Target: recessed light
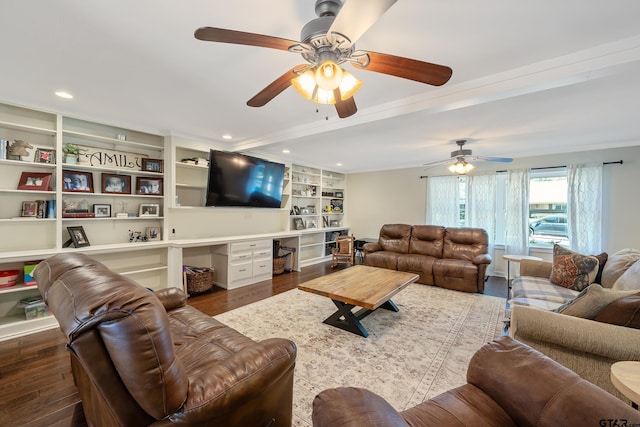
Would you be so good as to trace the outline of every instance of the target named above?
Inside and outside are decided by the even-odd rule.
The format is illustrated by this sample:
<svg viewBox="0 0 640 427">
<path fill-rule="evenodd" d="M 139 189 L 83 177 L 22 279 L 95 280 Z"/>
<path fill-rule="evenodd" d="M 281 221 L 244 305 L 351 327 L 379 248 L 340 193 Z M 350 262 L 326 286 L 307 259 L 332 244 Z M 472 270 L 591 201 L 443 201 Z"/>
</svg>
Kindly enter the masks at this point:
<svg viewBox="0 0 640 427">
<path fill-rule="evenodd" d="M 283 153 L 287 154 L 291 152 L 290 151 L 289 149 L 283 149 L 282 152 Z"/>
<path fill-rule="evenodd" d="M 344 164 L 340 163 L 336 163 L 336 166 L 341 166 Z"/>
<path fill-rule="evenodd" d="M 56 95 L 59 97 L 67 99 L 71 99 L 74 97 L 71 94 L 65 91 L 56 91 L 55 94 Z"/>
<path fill-rule="evenodd" d="M 228 134 L 224 134 L 226 135 L 223 135 L 223 139 L 227 140 L 231 140 L 232 138 L 232 136 Z"/>
</svg>

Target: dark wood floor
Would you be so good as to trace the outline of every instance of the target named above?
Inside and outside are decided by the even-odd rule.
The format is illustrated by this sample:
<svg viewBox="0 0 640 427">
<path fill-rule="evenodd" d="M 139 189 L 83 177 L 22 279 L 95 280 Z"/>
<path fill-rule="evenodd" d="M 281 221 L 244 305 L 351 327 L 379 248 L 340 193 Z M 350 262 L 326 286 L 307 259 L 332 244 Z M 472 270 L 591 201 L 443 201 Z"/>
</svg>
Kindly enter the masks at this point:
<svg viewBox="0 0 640 427">
<path fill-rule="evenodd" d="M 81 406 L 71 373 L 68 354 L 65 348 L 65 338 L 59 330 L 55 329 L 18 338 L 0 343 L 0 415 L 0 426 L 53 426 L 86 426 Z M 271 280 L 233 290 L 217 289 L 210 293 L 190 298 L 189 304 L 210 315 L 216 315 L 246 305 L 295 288 L 298 284 L 332 272 L 329 262 L 303 268 L 301 272 L 292 272 L 276 276 Z M 485 285 L 485 294 L 506 298 L 507 289 L 505 279 L 491 276 Z"/>
</svg>

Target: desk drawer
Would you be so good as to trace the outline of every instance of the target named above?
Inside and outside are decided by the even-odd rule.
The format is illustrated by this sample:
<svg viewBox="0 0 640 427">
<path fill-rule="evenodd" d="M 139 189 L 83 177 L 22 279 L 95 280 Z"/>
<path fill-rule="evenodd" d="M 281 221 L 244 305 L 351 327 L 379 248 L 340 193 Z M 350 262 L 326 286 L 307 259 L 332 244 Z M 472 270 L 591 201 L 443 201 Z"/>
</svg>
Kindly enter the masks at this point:
<svg viewBox="0 0 640 427">
<path fill-rule="evenodd" d="M 240 253 L 232 253 L 230 256 L 230 263 L 234 264 L 249 261 L 252 259 L 252 253 L 250 252 L 242 252 Z"/>
<path fill-rule="evenodd" d="M 272 245 L 272 240 L 268 239 L 259 240 L 242 242 L 231 243 L 230 248 L 232 253 L 239 252 L 243 252 L 254 251 L 264 249 L 271 249 Z"/>
<path fill-rule="evenodd" d="M 256 276 L 267 274 L 271 275 L 272 269 L 272 258 L 265 258 L 265 259 L 253 261 L 253 275 Z"/>
<path fill-rule="evenodd" d="M 256 259 L 271 258 L 272 254 L 272 248 L 267 248 L 269 249 L 263 249 L 257 250 L 253 252 L 253 258 Z"/>
<path fill-rule="evenodd" d="M 252 266 L 253 262 L 249 261 L 249 262 L 236 263 L 229 265 L 229 278 L 230 282 L 233 282 L 239 280 L 250 278 L 253 274 L 252 270 Z"/>
</svg>

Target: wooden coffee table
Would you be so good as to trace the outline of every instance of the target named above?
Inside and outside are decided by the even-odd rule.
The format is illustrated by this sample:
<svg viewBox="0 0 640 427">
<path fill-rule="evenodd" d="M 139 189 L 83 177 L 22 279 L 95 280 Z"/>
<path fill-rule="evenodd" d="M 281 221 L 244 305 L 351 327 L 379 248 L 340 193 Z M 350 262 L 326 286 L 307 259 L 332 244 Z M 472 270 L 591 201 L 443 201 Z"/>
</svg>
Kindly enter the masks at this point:
<svg viewBox="0 0 640 427">
<path fill-rule="evenodd" d="M 298 289 L 331 298 L 338 310 L 323 322 L 364 337 L 368 337 L 368 333 L 360 321 L 378 308 L 382 308 L 397 312 L 400 311 L 390 298 L 419 277 L 415 274 L 380 268 L 361 265 L 358 265 L 300 284 Z M 355 313 L 352 310 L 356 306 L 363 308 Z"/>
</svg>

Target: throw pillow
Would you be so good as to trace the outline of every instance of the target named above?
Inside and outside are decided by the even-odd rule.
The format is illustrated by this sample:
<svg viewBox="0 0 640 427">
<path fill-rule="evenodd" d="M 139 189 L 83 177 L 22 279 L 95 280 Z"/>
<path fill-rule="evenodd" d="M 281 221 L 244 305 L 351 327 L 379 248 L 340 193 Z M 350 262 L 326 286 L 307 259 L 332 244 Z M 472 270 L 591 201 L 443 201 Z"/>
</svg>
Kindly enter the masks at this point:
<svg viewBox="0 0 640 427">
<path fill-rule="evenodd" d="M 640 259 L 640 251 L 635 249 L 623 249 L 611 255 L 608 259 L 602 273 L 602 279 L 600 283 L 604 288 L 610 288 L 614 285 L 618 278 L 638 260 Z"/>
<path fill-rule="evenodd" d="M 636 329 L 640 329 L 640 293 L 635 293 L 614 301 L 603 309 L 593 320 L 605 323 L 633 328 Z"/>
<path fill-rule="evenodd" d="M 593 256 L 583 255 L 563 247 L 555 243 L 553 251 L 553 265 L 550 278 L 553 284 L 579 291 L 583 290 L 593 282 L 597 273 L 598 267 L 598 259 Z"/>
<path fill-rule="evenodd" d="M 567 315 L 588 319 L 593 319 L 606 307 L 614 301 L 632 294 L 637 293 L 637 291 L 617 291 L 603 288 L 601 285 L 594 283 L 586 288 L 574 299 L 554 310 L 555 311 Z"/>
<path fill-rule="evenodd" d="M 606 263 L 608 259 L 608 254 L 605 252 L 600 253 L 602 254 L 596 255 L 592 255 L 598 259 L 599 263 L 598 269 L 594 280 L 595 283 L 602 284 L 602 273 Z"/>
<path fill-rule="evenodd" d="M 619 290 L 640 290 L 640 261 L 636 261 L 633 265 L 624 272 L 616 281 L 612 287 L 612 289 Z"/>
</svg>

